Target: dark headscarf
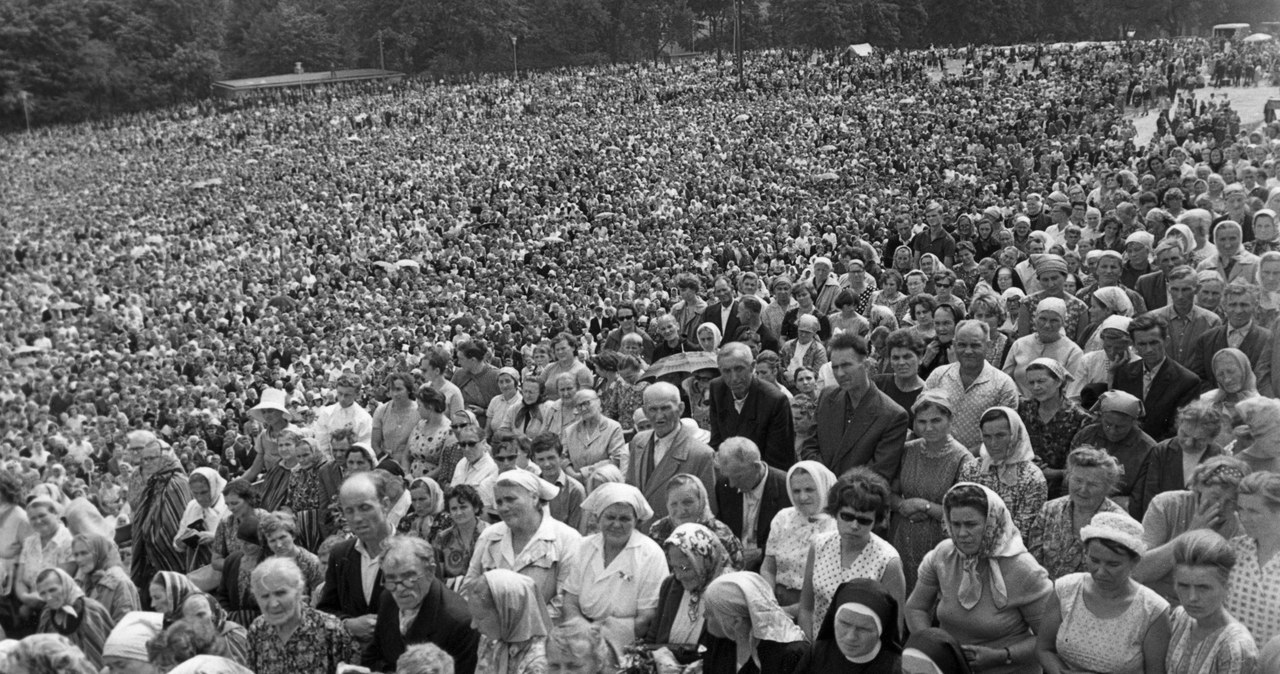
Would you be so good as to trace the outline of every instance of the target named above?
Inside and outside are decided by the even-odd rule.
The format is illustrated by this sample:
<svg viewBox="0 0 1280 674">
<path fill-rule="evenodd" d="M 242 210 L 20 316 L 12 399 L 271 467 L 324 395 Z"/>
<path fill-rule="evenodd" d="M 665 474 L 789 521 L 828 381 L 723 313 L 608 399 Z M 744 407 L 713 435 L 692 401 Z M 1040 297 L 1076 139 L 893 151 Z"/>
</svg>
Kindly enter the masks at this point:
<svg viewBox="0 0 1280 674">
<path fill-rule="evenodd" d="M 896 601 L 878 582 L 868 579 L 857 579 L 841 584 L 837 589 L 813 643 L 809 664 L 805 671 L 826 674 L 851 674 L 888 672 L 897 670 L 896 663 L 902 652 L 898 623 L 899 609 Z M 868 610 L 875 615 L 881 626 L 879 652 L 868 662 L 856 663 L 849 660 L 840 649 L 835 637 L 835 621 L 842 607 L 849 604 L 858 604 L 860 612 Z"/>
<path fill-rule="evenodd" d="M 932 627 L 912 633 L 904 648 L 904 658 L 917 657 L 918 654 L 928 658 L 942 674 L 971 674 L 971 670 L 957 641 L 942 629 Z"/>
</svg>

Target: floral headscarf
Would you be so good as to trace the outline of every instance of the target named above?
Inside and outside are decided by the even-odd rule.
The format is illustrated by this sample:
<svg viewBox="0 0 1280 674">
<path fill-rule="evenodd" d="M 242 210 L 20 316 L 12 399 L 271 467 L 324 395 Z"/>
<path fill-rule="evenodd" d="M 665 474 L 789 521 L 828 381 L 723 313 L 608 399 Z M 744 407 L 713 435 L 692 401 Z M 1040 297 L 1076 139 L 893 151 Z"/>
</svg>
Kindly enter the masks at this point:
<svg viewBox="0 0 1280 674">
<path fill-rule="evenodd" d="M 702 595 L 713 580 L 722 574 L 728 563 L 728 553 L 716 535 L 704 525 L 695 523 L 689 523 L 678 526 L 664 542 L 664 546 L 677 549 L 689 559 L 695 573 L 702 581 L 701 588 L 693 591 L 685 589 L 689 597 L 689 618 L 693 621 L 698 620 L 701 614 L 699 610 Z"/>
<path fill-rule="evenodd" d="M 998 406 L 990 408 L 986 412 L 996 410 L 1003 414 L 1008 421 L 1011 433 L 1010 442 L 1012 447 L 1003 460 L 997 463 L 991 455 L 984 442 L 979 451 L 980 470 L 985 473 L 994 466 L 998 467 L 998 477 L 1002 484 L 1009 486 L 1015 486 L 1019 483 L 1018 479 L 1020 464 L 1030 462 L 1035 458 L 1030 437 L 1020 416 L 1010 408 Z"/>
<path fill-rule="evenodd" d="M 982 485 L 963 481 L 952 487 L 947 494 L 963 487 L 981 489 L 985 495 L 987 504 L 986 521 L 982 542 L 976 555 L 966 556 L 956 548 L 963 561 L 963 572 L 958 592 L 959 602 L 964 609 L 971 610 L 980 601 L 982 593 L 982 582 L 979 567 L 984 560 L 989 568 L 993 602 L 997 608 L 1003 608 L 1008 604 L 1009 593 L 998 563 L 999 558 L 1014 557 L 1028 551 L 1004 501 L 996 492 Z M 953 536 L 949 517 L 943 519 L 949 536 Z"/>
</svg>

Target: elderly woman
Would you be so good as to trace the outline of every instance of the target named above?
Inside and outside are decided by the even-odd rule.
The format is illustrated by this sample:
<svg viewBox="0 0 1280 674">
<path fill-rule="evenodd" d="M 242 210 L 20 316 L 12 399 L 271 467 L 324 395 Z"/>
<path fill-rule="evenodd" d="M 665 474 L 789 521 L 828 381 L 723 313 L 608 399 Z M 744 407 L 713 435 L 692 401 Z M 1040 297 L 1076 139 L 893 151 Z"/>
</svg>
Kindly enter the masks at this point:
<svg viewBox="0 0 1280 674">
<path fill-rule="evenodd" d="M 566 427 L 562 436 L 562 443 L 569 461 L 564 467 L 565 471 L 577 480 L 585 481 L 591 473 L 602 465 L 612 463 L 626 474 L 629 464 L 630 456 L 620 423 L 603 415 L 600 396 L 593 389 L 582 389 L 573 394 L 572 404 L 578 419 Z"/>
<path fill-rule="evenodd" d="M 336 527 L 329 506 L 337 494 L 342 481 L 341 466 L 325 455 L 313 431 L 294 427 L 291 432 L 282 433 L 280 446 L 282 463 L 296 465 L 288 480 L 288 492 L 282 506 L 293 514 L 296 520 L 297 542 L 304 549 L 314 551 Z"/>
<path fill-rule="evenodd" d="M 1234 439 L 1232 428 L 1238 424 L 1228 421 L 1241 418 L 1235 407 L 1239 402 L 1259 396 L 1257 378 L 1248 355 L 1239 349 L 1228 347 L 1218 351 L 1212 356 L 1211 365 L 1218 387 L 1203 394 L 1200 399 L 1212 405 L 1213 410 L 1224 420 L 1218 426 L 1217 432 L 1211 439 L 1218 447 L 1225 447 Z"/>
<path fill-rule="evenodd" d="M 709 583 L 730 569 L 722 539 L 705 526 L 695 523 L 686 523 L 678 526 L 663 542 L 671 575 L 663 581 L 659 591 L 659 605 L 655 617 L 650 623 L 644 641 L 650 644 L 661 645 L 666 648 L 672 661 L 687 665 L 696 659 L 698 645 L 704 628 L 705 608 L 702 596 Z M 655 660 L 664 660 L 662 656 L 655 655 Z"/>
<path fill-rule="evenodd" d="M 546 671 L 546 640 L 552 624 L 533 580 L 516 572 L 502 569 L 494 569 L 485 573 L 467 589 L 466 598 L 473 623 L 481 636 L 475 670 L 477 674 L 541 674 Z"/>
<path fill-rule="evenodd" d="M 443 393 L 429 386 L 421 386 L 417 396 L 417 412 L 420 417 L 407 442 L 407 462 L 400 463 L 409 469 L 410 477 L 430 477 L 439 481 L 447 481 L 452 477 L 454 469 L 461 457 L 451 423 L 446 416 L 447 402 Z"/>
<path fill-rule="evenodd" d="M 411 500 L 411 510 L 401 521 L 399 528 L 401 533 L 407 533 L 431 542 L 440 531 L 449 526 L 449 514 L 445 506 L 444 492 L 436 481 L 430 478 L 420 477 L 412 480 L 409 484 L 409 492 Z"/>
<path fill-rule="evenodd" d="M 1240 483 L 1238 493 L 1238 515 L 1244 533 L 1229 540 L 1237 556 L 1237 567 L 1232 571 L 1226 609 L 1247 627 L 1258 644 L 1264 644 L 1280 634 L 1280 534 L 1280 474 L 1272 472 L 1255 472 L 1245 477 Z"/>
<path fill-rule="evenodd" d="M 901 604 L 906 596 L 902 562 L 898 552 L 891 544 L 872 531 L 885 525 L 889 513 L 890 489 L 883 477 L 864 466 L 846 472 L 831 490 L 825 510 L 836 520 L 837 531 L 820 534 L 814 538 L 806 562 L 804 582 L 802 588 L 798 623 L 808 636 L 825 620 L 835 591 L 842 583 L 859 578 L 867 578 L 878 582 Z"/>
<path fill-rule="evenodd" d="M 252 592 L 263 611 L 262 616 L 253 622 L 248 635 L 249 650 L 247 666 L 257 674 L 295 674 L 299 672 L 326 673 L 335 672 L 339 664 L 354 662 L 360 657 L 359 651 L 339 619 L 311 608 L 303 598 L 305 580 L 301 571 L 293 560 L 285 558 L 270 558 L 257 566 L 252 573 Z"/>
<path fill-rule="evenodd" d="M 288 557 L 294 560 L 302 571 L 306 580 L 305 596 L 311 596 L 312 592 L 324 581 L 324 571 L 317 556 L 297 544 L 298 529 L 295 517 L 286 512 L 264 514 L 259 520 L 259 537 L 273 557 Z"/>
<path fill-rule="evenodd" d="M 1170 639 L 1169 604 L 1157 593 L 1133 579 L 1131 573 L 1146 550 L 1141 525 L 1124 513 L 1101 512 L 1079 532 L 1086 549 L 1087 572 L 1069 574 L 1056 580 L 1037 634 L 1039 659 L 1046 672 L 1052 674 L 1082 671 L 1127 674 L 1162 671 Z"/>
<path fill-rule="evenodd" d="M 764 553 L 760 574 L 765 578 L 778 602 L 792 615 L 798 614 L 802 590 L 805 580 L 806 563 L 811 545 L 816 536 L 837 531 L 835 519 L 826 513 L 828 494 L 837 481 L 835 473 L 817 461 L 799 461 L 789 469 L 787 475 L 787 488 L 792 507 L 782 509 L 773 518 Z"/>
<path fill-rule="evenodd" d="M 180 608 L 180 615 L 183 620 L 207 620 L 224 640 L 228 649 L 230 658 L 242 664 L 246 664 L 248 657 L 248 647 L 247 628 L 228 619 L 228 615 L 215 598 L 207 593 L 196 593 L 187 596 L 183 601 Z"/>
<path fill-rule="evenodd" d="M 545 648 L 548 671 L 553 673 L 574 672 L 581 674 L 601 674 L 612 670 L 613 659 L 610 653 L 608 644 L 599 627 L 583 621 L 574 621 L 555 627 L 548 636 Z"/>
<path fill-rule="evenodd" d="M 119 549 L 114 541 L 98 534 L 87 533 L 75 536 L 72 543 L 72 560 L 75 565 L 77 582 L 87 595 L 107 608 L 113 621 L 118 621 L 127 613 L 140 609 L 141 605 L 138 589 L 133 585 L 127 571 L 123 569 Z"/>
<path fill-rule="evenodd" d="M 187 505 L 179 521 L 177 533 L 174 538 L 174 546 L 186 552 L 186 570 L 190 572 L 211 563 L 214 538 L 217 526 L 228 511 L 222 493 L 227 481 L 213 469 L 206 467 L 194 469 L 189 478 L 189 485 L 193 498 Z"/>
<path fill-rule="evenodd" d="M 494 485 L 495 510 L 502 521 L 485 528 L 480 534 L 470 560 L 465 583 L 471 583 L 486 571 L 501 568 L 517 571 L 532 578 L 538 583 L 539 593 L 544 603 L 551 604 L 565 589 L 569 575 L 575 565 L 570 563 L 582 539 L 578 532 L 550 517 L 545 508 L 548 502 L 557 495 L 559 488 L 524 470 L 512 470 L 500 475 Z M 551 606 L 554 616 L 558 611 Z"/>
<path fill-rule="evenodd" d="M 1007 507 L 996 492 L 979 484 L 959 483 L 944 497 L 945 521 L 950 538 L 940 543 L 921 563 L 919 580 L 906 605 L 906 621 L 912 632 L 929 628 L 936 619 L 940 627 L 959 640 L 969 665 L 976 671 L 1009 674 L 1033 670 L 1036 657 L 1036 638 L 1046 602 L 1053 589 L 1045 571 L 1027 551 Z"/>
<path fill-rule="evenodd" d="M 521 398 L 510 409 L 507 418 L 499 425 L 499 430 L 510 430 L 515 433 L 533 437 L 547 429 L 548 413 L 546 406 L 542 399 L 544 387 L 541 381 L 535 378 L 525 378 L 521 385 Z"/>
<path fill-rule="evenodd" d="M 1171 637 L 1166 656 L 1165 672 L 1194 674 L 1241 674 L 1254 671 L 1258 661 L 1258 648 L 1248 630 L 1225 609 L 1225 600 L 1228 595 L 1230 576 L 1237 563 L 1236 555 L 1229 542 L 1217 533 L 1206 530 L 1195 530 L 1179 536 L 1174 545 L 1175 581 L 1180 606 L 1174 608 L 1171 617 Z"/>
<path fill-rule="evenodd" d="M 1027 383 L 1026 370 L 1033 361 L 1044 358 L 1056 361 L 1074 375 L 1079 369 L 1083 351 L 1067 337 L 1064 328 L 1067 313 L 1066 304 L 1055 296 L 1040 301 L 1035 310 L 1033 326 L 1035 331 L 1019 338 L 1013 343 L 1003 365 L 1003 371 L 1014 379 L 1024 398 L 1034 397 Z"/>
<path fill-rule="evenodd" d="M 22 603 L 21 614 L 29 617 L 22 621 L 28 624 L 43 607 L 44 603 L 37 589 L 37 578 L 45 569 L 56 568 L 73 569 L 72 552 L 73 535 L 61 522 L 62 507 L 51 499 L 41 496 L 29 501 L 25 509 L 32 532 L 23 542 L 13 589 L 15 595 Z"/>
<path fill-rule="evenodd" d="M 612 483 L 602 486 L 587 496 L 583 509 L 597 513 L 600 531 L 581 540 L 575 555 L 574 572 L 567 577 L 564 587 L 564 612 L 567 619 L 580 618 L 599 624 L 617 652 L 646 634 L 657 610 L 661 584 L 668 574 L 666 558 L 660 546 L 653 540 L 637 531 L 637 525 L 652 518 L 654 513 L 641 492 L 632 485 Z"/>
<path fill-rule="evenodd" d="M 1263 471 L 1280 472 L 1280 400 L 1260 396 L 1241 401 L 1237 406 L 1237 410 L 1244 423 L 1244 428 L 1237 428 L 1238 437 L 1233 445 L 1225 449 L 1232 451 L 1234 456 L 1247 464 L 1254 472 Z"/>
<path fill-rule="evenodd" d="M 703 674 L 794 674 L 809 648 L 804 635 L 778 604 L 768 583 L 758 575 L 750 572 L 733 572 L 721 576 L 710 583 L 704 593 L 706 638 L 702 661 Z"/>
<path fill-rule="evenodd" d="M 48 674 L 52 672 L 59 674 L 98 674 L 99 667 L 89 660 L 80 648 L 65 637 L 57 634 L 36 634 L 19 641 L 5 642 L 5 649 L 0 652 L 0 665 L 4 666 L 8 674 Z M 157 671 L 148 666 L 138 668 L 148 673 Z M 147 665 L 144 654 L 143 665 Z"/>
<path fill-rule="evenodd" d="M 1251 284 L 1256 278 L 1259 258 L 1242 247 L 1242 229 L 1239 223 L 1232 220 L 1225 220 L 1217 223 L 1213 228 L 1214 245 L 1216 249 L 1216 255 L 1206 256 L 1197 266 L 1197 270 L 1211 270 L 1219 274 L 1229 284 L 1233 281 L 1239 280 Z"/>
<path fill-rule="evenodd" d="M 711 322 L 704 322 L 697 327 L 696 332 L 696 338 L 701 349 L 706 352 L 715 353 L 718 351 L 722 337 L 722 333 L 720 327 Z"/>
<path fill-rule="evenodd" d="M 408 465 L 408 443 L 420 419 L 418 404 L 414 399 L 417 388 L 416 381 L 413 375 L 405 372 L 394 372 L 387 376 L 384 383 L 389 399 L 377 408 L 372 416 L 371 446 L 376 456 L 388 456 L 402 466 Z"/>
<path fill-rule="evenodd" d="M 38 575 L 37 588 L 44 605 L 39 620 L 38 632 L 59 634 L 68 638 L 97 666 L 101 667 L 103 663 L 103 646 L 115 622 L 106 608 L 95 600 L 88 598 L 68 573 L 60 568 L 47 568 Z"/>
<path fill-rule="evenodd" d="M 1017 335 L 1026 336 L 1045 332 L 1041 329 L 1039 316 L 1045 309 L 1045 300 L 1059 300 L 1049 305 L 1058 313 L 1060 324 L 1058 329 L 1064 336 L 1078 334 L 1080 324 L 1087 314 L 1088 304 L 1063 290 L 1069 270 L 1065 259 L 1056 254 L 1038 254 L 1032 256 L 1029 262 L 1034 271 L 1039 288 L 1019 301 L 1017 315 Z"/>
<path fill-rule="evenodd" d="M 1086 353 L 1102 349 L 1102 340 L 1098 329 L 1104 320 L 1112 316 L 1133 317 L 1135 312 L 1133 303 L 1123 288 L 1118 286 L 1110 286 L 1095 289 L 1090 298 L 1090 305 L 1088 315 L 1089 320 L 1087 325 L 1082 325 L 1079 333 L 1073 339 Z"/>
<path fill-rule="evenodd" d="M 1045 477 L 1049 498 L 1062 496 L 1065 461 L 1075 434 L 1092 421 L 1092 416 L 1067 396 L 1069 384 L 1074 378 L 1059 361 L 1049 358 L 1038 358 L 1028 365 L 1025 376 L 1030 396 L 1021 399 L 1017 408 L 1018 416 L 1024 421 L 1035 457 L 1033 461 Z"/>
<path fill-rule="evenodd" d="M 798 668 L 802 674 L 874 674 L 899 671 L 902 649 L 900 635 L 899 601 L 874 580 L 856 579 L 840 584 L 831 600 L 832 610 L 828 612 L 817 632 L 810 652 Z"/>
<path fill-rule="evenodd" d="M 784 343 L 780 356 L 786 376 L 786 380 L 790 381 L 798 368 L 805 367 L 816 371 L 829 360 L 822 342 L 816 340 L 820 325 L 817 318 L 811 315 L 801 316 L 797 323 L 797 337 Z M 858 316 L 861 321 L 865 331 L 866 320 Z"/>
<path fill-rule="evenodd" d="M 1223 423 L 1223 416 L 1204 398 L 1190 402 L 1177 412 L 1177 436 L 1156 444 L 1147 459 L 1145 485 L 1142 491 L 1144 500 L 1143 511 L 1159 493 L 1188 488 L 1190 475 L 1195 467 L 1210 459 L 1224 454 L 1223 448 L 1214 441 Z"/>
<path fill-rule="evenodd" d="M 1066 458 L 1066 475 L 1067 495 L 1052 500 L 1044 504 L 1026 535 L 1027 548 L 1053 579 L 1085 570 L 1085 551 L 1079 536 L 1080 530 L 1090 522 L 1095 514 L 1102 512 L 1124 513 L 1126 511 L 1107 497 L 1120 477 L 1121 467 L 1114 457 L 1099 449 L 1085 446 L 1073 450 Z"/>
<path fill-rule="evenodd" d="M 166 625 L 180 619 L 182 603 L 187 597 L 201 591 L 185 575 L 174 572 L 161 571 L 154 576 L 148 588 L 149 597 L 153 611 L 163 614 Z"/>
<path fill-rule="evenodd" d="M 975 459 L 968 450 L 950 435 L 954 407 L 949 396 L 940 391 L 925 391 L 911 409 L 916 437 L 905 444 L 899 473 L 891 487 L 890 504 L 895 514 L 890 523 L 889 538 L 901 556 L 907 592 L 914 587 L 920 560 L 944 538 L 942 498 Z"/>
<path fill-rule="evenodd" d="M 358 473 L 371 471 L 378 467 L 378 461 L 373 449 L 366 445 L 357 443 L 348 447 L 345 451 L 345 461 L 341 455 L 335 455 L 335 459 L 343 463 L 343 476 L 348 477 Z M 331 445 L 335 451 L 342 451 L 338 446 L 341 442 L 334 440 Z"/>
<path fill-rule="evenodd" d="M 1210 529 L 1229 539 L 1242 533 L 1240 520 L 1237 516 L 1237 496 L 1240 483 L 1250 471 L 1249 467 L 1237 458 L 1220 455 L 1194 467 L 1188 489 L 1167 492 L 1157 495 L 1151 502 L 1143 518 L 1144 541 L 1149 551 L 1134 572 L 1134 577 L 1172 601 L 1176 599 L 1172 581 L 1174 539 L 1184 532 L 1196 529 Z"/>
<path fill-rule="evenodd" d="M 698 524 L 713 532 L 720 541 L 727 555 L 727 563 L 730 570 L 742 570 L 744 562 L 741 542 L 726 524 L 715 518 L 710 508 L 707 490 L 702 481 L 695 476 L 687 474 L 677 474 L 668 481 L 666 498 L 668 515 L 653 522 L 648 528 L 649 536 L 661 544 L 667 541 L 676 529 L 685 524 Z"/>
<path fill-rule="evenodd" d="M 980 417 L 980 427 L 983 439 L 978 458 L 961 476 L 961 481 L 978 483 L 990 488 L 1000 495 L 1003 503 L 1007 505 L 1020 532 L 1028 531 L 1041 507 L 1047 499 L 1046 479 L 1033 462 L 1034 454 L 1029 435 L 1020 416 L 1013 410 L 1006 407 L 992 407 Z"/>
</svg>

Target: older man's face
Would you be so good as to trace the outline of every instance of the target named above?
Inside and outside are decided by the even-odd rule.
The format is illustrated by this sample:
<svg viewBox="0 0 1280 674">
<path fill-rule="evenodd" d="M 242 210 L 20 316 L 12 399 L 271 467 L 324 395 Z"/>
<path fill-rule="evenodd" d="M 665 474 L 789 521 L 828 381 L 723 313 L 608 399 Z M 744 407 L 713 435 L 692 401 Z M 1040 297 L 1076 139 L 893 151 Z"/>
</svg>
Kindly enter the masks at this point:
<svg viewBox="0 0 1280 674">
<path fill-rule="evenodd" d="M 392 563 L 383 565 L 383 585 L 390 593 L 401 611 L 409 611 L 419 609 L 430 587 L 430 569 L 425 568 L 425 564 L 392 559 Z"/>
</svg>

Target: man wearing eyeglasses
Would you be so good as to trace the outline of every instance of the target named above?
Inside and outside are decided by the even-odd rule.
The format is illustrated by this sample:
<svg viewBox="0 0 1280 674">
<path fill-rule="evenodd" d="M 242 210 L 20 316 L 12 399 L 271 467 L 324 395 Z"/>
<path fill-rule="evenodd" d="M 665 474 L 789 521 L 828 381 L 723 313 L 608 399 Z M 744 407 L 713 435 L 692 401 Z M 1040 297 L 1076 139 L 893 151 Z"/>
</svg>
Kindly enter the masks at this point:
<svg viewBox="0 0 1280 674">
<path fill-rule="evenodd" d="M 364 654 L 364 666 L 376 672 L 394 670 L 396 662 L 411 644 L 434 643 L 453 657 L 455 674 L 473 674 L 477 663 L 480 634 L 472 627 L 472 617 L 465 600 L 442 583 L 437 577 L 434 549 L 424 539 L 407 536 L 394 536 L 387 541 L 382 559 L 382 587 L 386 590 L 379 601 L 374 638 Z"/>
<path fill-rule="evenodd" d="M 147 431 L 136 431 L 128 436 L 129 451 L 135 452 L 141 467 L 141 476 L 145 481 L 140 498 L 136 502 L 132 527 L 132 553 L 130 577 L 136 587 L 145 588 L 149 586 L 154 575 L 160 571 L 172 571 L 185 574 L 185 555 L 175 548 L 173 541 L 177 534 L 181 517 L 192 497 L 186 474 L 177 459 L 154 433 Z M 142 598 L 145 610 L 150 610 L 150 596 Z"/>
<path fill-rule="evenodd" d="M 641 338 L 644 361 L 652 362 L 655 346 L 654 342 L 644 331 L 639 328 L 637 323 L 638 309 L 632 304 L 623 303 L 618 306 L 615 315 L 619 327 L 609 332 L 602 344 L 601 351 L 622 351 L 623 337 L 632 334 L 638 334 Z"/>
</svg>

